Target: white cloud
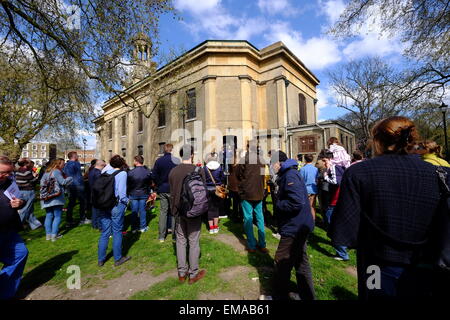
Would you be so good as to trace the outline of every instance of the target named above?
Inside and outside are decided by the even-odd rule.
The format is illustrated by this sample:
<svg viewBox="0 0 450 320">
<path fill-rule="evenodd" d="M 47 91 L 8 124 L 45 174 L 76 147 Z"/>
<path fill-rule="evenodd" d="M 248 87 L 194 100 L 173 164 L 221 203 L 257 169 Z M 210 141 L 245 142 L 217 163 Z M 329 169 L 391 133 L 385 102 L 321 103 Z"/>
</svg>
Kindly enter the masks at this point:
<svg viewBox="0 0 450 320">
<path fill-rule="evenodd" d="M 203 1 L 189 0 L 175 0 L 175 8 L 181 11 L 189 12 L 193 17 L 193 22 L 182 22 L 197 38 L 200 33 L 207 33 L 215 37 L 222 39 L 230 39 L 234 38 L 235 31 L 242 23 L 237 19 L 228 13 L 226 9 L 221 4 L 221 0 L 207 0 Z"/>
<path fill-rule="evenodd" d="M 401 42 L 397 37 L 390 37 L 382 32 L 382 23 L 380 17 L 380 8 L 374 5 L 367 14 L 367 19 L 363 25 L 358 29 L 354 28 L 353 31 L 356 35 L 356 39 L 348 43 L 342 50 L 343 55 L 348 59 L 358 59 L 367 56 L 379 56 L 384 57 L 393 54 L 401 53 L 404 47 Z M 336 23 L 340 16 L 346 8 L 346 3 L 342 0 L 331 0 L 327 1 L 319 0 L 318 3 L 321 9 L 321 14 L 326 15 L 329 25 L 323 27 L 324 30 Z"/>
<path fill-rule="evenodd" d="M 335 0 L 325 1 L 319 0 L 319 7 L 321 8 L 321 12 L 327 16 L 329 23 L 334 24 L 338 19 L 341 14 L 344 10 L 346 6 L 343 0 Z"/>
<path fill-rule="evenodd" d="M 253 19 L 246 19 L 239 27 L 235 33 L 235 39 L 244 40 L 250 39 L 253 35 L 257 35 L 262 33 L 263 32 L 268 28 L 268 24 L 267 23 L 264 19 L 255 18 Z"/>
<path fill-rule="evenodd" d="M 202 1 L 194 0 L 175 0 L 175 8 L 181 11 L 188 11 L 194 14 L 200 14 L 205 12 L 206 11 L 216 8 L 220 4 L 221 0 L 200 0 Z"/>
<path fill-rule="evenodd" d="M 336 42 L 330 39 L 323 37 L 314 37 L 304 40 L 300 32 L 295 31 L 286 23 L 283 22 L 272 25 L 270 30 L 266 35 L 267 39 L 272 42 L 281 41 L 309 68 L 311 69 L 320 70 L 341 60 L 341 55 Z"/>
<path fill-rule="evenodd" d="M 288 0 L 258 0 L 258 6 L 261 11 L 270 15 L 282 14 L 287 16 L 291 15 L 296 14 L 298 10 L 295 9 Z"/>
</svg>

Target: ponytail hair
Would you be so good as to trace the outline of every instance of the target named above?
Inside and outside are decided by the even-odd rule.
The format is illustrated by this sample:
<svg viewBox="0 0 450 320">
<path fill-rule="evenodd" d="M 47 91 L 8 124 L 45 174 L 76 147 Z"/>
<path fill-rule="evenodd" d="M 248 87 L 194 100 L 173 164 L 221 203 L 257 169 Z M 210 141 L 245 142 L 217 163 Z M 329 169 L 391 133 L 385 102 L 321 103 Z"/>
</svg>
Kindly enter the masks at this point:
<svg viewBox="0 0 450 320">
<path fill-rule="evenodd" d="M 375 156 L 386 154 L 407 154 L 411 153 L 419 138 L 415 125 L 411 120 L 405 117 L 395 116 L 381 120 L 375 124 L 372 130 L 372 147 Z"/>
</svg>

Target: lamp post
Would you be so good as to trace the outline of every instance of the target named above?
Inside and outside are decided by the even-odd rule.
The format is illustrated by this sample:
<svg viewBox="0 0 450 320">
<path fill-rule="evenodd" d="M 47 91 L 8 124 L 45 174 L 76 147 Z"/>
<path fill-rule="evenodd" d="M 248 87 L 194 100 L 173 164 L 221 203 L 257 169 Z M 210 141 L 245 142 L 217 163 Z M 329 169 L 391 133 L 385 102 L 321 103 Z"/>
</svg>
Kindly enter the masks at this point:
<svg viewBox="0 0 450 320">
<path fill-rule="evenodd" d="M 85 150 L 86 152 L 86 146 L 87 142 L 86 138 L 83 138 L 83 157 L 84 167 L 86 164 L 86 155 Z"/>
<path fill-rule="evenodd" d="M 448 143 L 447 134 L 446 117 L 446 113 L 448 106 L 443 101 L 441 105 L 439 108 L 441 111 L 443 115 L 444 136 L 445 142 L 445 159 L 448 160 L 449 160 L 449 154 Z"/>
</svg>

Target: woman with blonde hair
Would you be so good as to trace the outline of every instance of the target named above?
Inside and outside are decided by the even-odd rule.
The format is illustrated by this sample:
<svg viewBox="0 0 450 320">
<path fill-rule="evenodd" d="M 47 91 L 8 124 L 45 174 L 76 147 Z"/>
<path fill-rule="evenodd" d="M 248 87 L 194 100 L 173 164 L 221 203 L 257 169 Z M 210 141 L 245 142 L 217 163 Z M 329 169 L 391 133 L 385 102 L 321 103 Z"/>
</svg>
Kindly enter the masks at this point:
<svg viewBox="0 0 450 320">
<path fill-rule="evenodd" d="M 388 299 L 429 297 L 433 295 L 433 275 L 432 268 L 423 268 L 422 265 L 432 265 L 432 254 L 435 243 L 435 219 L 439 211 L 441 199 L 440 188 L 435 166 L 421 160 L 420 156 L 412 151 L 419 138 L 415 125 L 412 121 L 404 117 L 396 116 L 381 120 L 372 129 L 373 142 L 372 147 L 374 158 L 356 164 L 348 168 L 342 178 L 339 200 L 332 218 L 329 234 L 334 245 L 342 245 L 357 249 L 358 291 L 359 299 Z M 374 272 L 378 280 L 374 282 Z"/>
<path fill-rule="evenodd" d="M 442 159 L 441 148 L 442 147 L 435 142 L 436 141 L 427 140 L 420 144 L 425 152 L 421 155 L 423 160 L 436 166 L 450 167 L 450 165 L 446 160 Z"/>
<path fill-rule="evenodd" d="M 62 210 L 65 203 L 64 192 L 64 188 L 72 183 L 72 177 L 66 177 L 62 170 L 65 165 L 65 160 L 60 158 L 52 160 L 46 169 L 40 183 L 41 185 L 41 208 L 46 210 L 45 228 L 46 230 L 46 240 L 50 240 L 54 242 L 63 236 L 58 234 L 60 221 L 61 221 Z"/>
</svg>

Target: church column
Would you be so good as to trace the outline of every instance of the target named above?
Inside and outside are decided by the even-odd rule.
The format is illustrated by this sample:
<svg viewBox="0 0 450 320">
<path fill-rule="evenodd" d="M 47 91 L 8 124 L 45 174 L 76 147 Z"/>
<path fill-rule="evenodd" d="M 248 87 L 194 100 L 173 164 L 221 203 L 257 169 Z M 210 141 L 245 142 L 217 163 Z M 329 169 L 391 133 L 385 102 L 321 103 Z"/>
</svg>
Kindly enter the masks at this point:
<svg viewBox="0 0 450 320">
<path fill-rule="evenodd" d="M 282 134 L 281 143 L 281 149 L 287 151 L 286 140 L 286 132 L 285 128 L 286 128 L 288 122 L 286 108 L 287 108 L 286 103 L 286 87 L 285 83 L 286 77 L 284 76 L 280 76 L 274 79 L 277 89 L 277 96 L 278 118 L 278 129 L 280 130 L 280 134 Z"/>
</svg>

